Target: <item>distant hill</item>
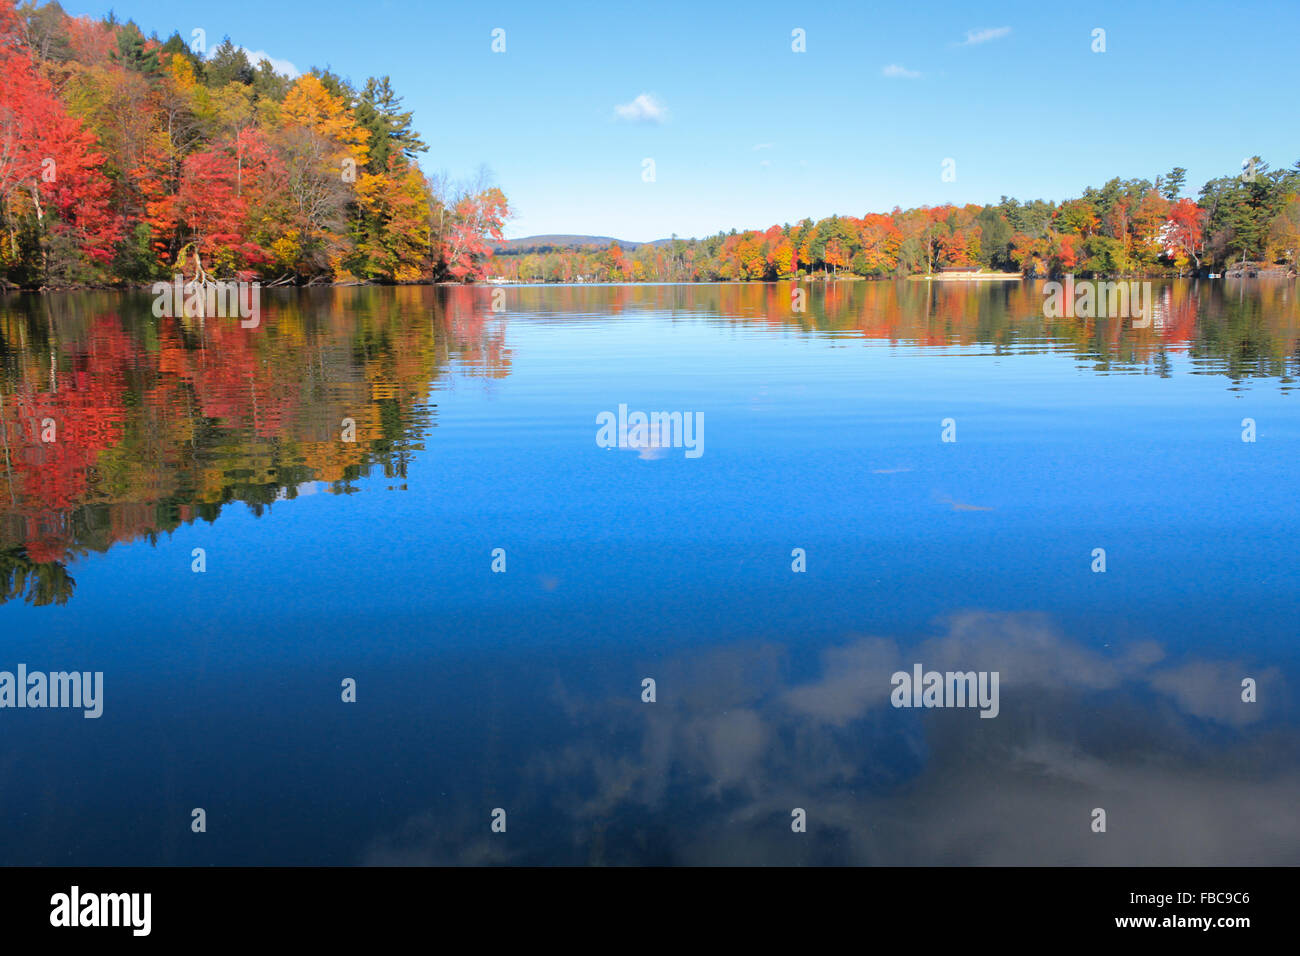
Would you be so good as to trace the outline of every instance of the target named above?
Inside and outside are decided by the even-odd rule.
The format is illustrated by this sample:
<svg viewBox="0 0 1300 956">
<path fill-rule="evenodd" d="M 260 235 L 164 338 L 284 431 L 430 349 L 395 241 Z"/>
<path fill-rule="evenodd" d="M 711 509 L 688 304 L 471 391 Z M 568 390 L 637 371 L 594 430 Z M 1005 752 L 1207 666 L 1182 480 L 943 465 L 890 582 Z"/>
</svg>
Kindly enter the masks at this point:
<svg viewBox="0 0 1300 956">
<path fill-rule="evenodd" d="M 538 235 L 503 241 L 492 245 L 495 252 L 509 254 L 539 253 L 554 250 L 593 246 L 603 249 L 608 247 L 610 243 L 617 242 L 624 251 L 632 251 L 644 245 L 657 246 L 669 243 L 671 239 L 662 239 L 644 243 L 628 241 L 606 236 L 578 235 L 555 235 Z"/>
</svg>

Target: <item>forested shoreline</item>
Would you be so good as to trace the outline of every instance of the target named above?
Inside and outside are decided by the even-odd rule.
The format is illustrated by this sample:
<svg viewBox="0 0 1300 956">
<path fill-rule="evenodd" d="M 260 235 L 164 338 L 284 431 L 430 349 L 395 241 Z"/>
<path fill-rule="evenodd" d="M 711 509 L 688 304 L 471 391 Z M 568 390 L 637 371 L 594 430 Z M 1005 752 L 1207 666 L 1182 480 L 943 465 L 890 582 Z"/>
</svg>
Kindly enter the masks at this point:
<svg viewBox="0 0 1300 956">
<path fill-rule="evenodd" d="M 1063 202 L 1003 198 L 996 204 L 941 205 L 825 218 L 694 239 L 673 238 L 625 250 L 618 245 L 492 251 L 512 210 L 484 168 L 468 183 L 425 174 L 418 157 L 429 152 L 388 77 L 371 77 L 358 88 L 326 68 L 289 78 L 264 59 L 255 64 L 228 37 L 208 53 L 204 37 L 148 36 L 133 22 L 68 16 L 56 2 L 0 4 L 0 288 L 143 287 L 179 274 L 287 285 L 438 282 L 733 281 L 809 278 L 898 278 L 966 269 L 1047 276 L 1157 277 L 1233 273 L 1294 275 L 1300 255 L 1300 162 L 1273 171 L 1259 156 L 1187 197 L 1185 168 L 1152 178 L 1115 179 Z"/>
<path fill-rule="evenodd" d="M 509 281 L 767 281 L 805 277 L 901 278 L 957 270 L 985 270 L 1043 277 L 1064 275 L 1123 277 L 1189 276 L 1240 271 L 1294 275 L 1300 251 L 1300 163 L 1274 171 L 1258 156 L 1243 162 L 1241 172 L 1206 182 L 1195 200 L 1183 195 L 1187 173 L 1181 166 L 1153 179 L 1114 179 L 1063 203 L 1002 197 L 998 204 L 944 205 L 854 216 L 837 216 L 697 239 L 673 239 L 639 245 L 630 252 L 613 243 L 599 247 L 522 249 L 495 257 L 490 271 Z"/>
<path fill-rule="evenodd" d="M 210 276 L 268 283 L 470 281 L 480 278 L 509 211 L 505 197 L 483 169 L 467 184 L 426 175 L 416 158 L 426 150 L 388 77 L 370 78 L 359 89 L 327 69 L 314 69 L 295 78 L 278 73 L 266 58 L 255 64 L 228 36 L 206 56 L 203 37 L 147 37 L 135 23 L 67 16 L 58 4 L 0 2 L 0 288 L 47 288 L 144 285 L 201 267 Z"/>
</svg>

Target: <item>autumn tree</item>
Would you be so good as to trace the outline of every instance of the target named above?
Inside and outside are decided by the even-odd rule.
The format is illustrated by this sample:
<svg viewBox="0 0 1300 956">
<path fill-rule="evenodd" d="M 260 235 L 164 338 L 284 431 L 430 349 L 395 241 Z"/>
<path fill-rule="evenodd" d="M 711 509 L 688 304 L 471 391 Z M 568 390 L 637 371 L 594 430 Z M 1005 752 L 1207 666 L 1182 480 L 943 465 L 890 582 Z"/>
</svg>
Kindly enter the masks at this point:
<svg viewBox="0 0 1300 956">
<path fill-rule="evenodd" d="M 24 278 L 24 269 L 36 268 L 39 280 L 85 281 L 110 261 L 119 230 L 110 205 L 111 185 L 102 172 L 104 156 L 96 150 L 95 138 L 63 105 L 50 83 L 37 69 L 21 37 L 21 22 L 11 5 L 0 5 L 0 73 L 6 80 L 0 87 L 0 212 L 9 240 L 0 261 L 7 272 L 15 271 Z M 40 263 L 22 262 L 24 247 L 38 254 Z"/>
<path fill-rule="evenodd" d="M 1276 261 L 1283 262 L 1295 269 L 1300 260 L 1300 195 L 1291 192 L 1285 199 L 1280 209 L 1270 225 L 1267 244 L 1269 255 Z"/>
<path fill-rule="evenodd" d="M 481 169 L 474 184 L 457 188 L 454 193 L 444 184 L 435 183 L 435 201 L 430 215 L 431 235 L 437 275 L 457 281 L 469 281 L 486 275 L 486 264 L 492 253 L 491 243 L 502 241 L 504 224 L 511 214 L 506 198 L 499 188 L 487 185 L 488 173 Z M 620 274 L 625 267 L 620 249 L 615 257 Z M 614 268 L 615 262 L 611 261 L 606 268 Z"/>
<path fill-rule="evenodd" d="M 417 281 L 432 275 L 430 251 L 430 203 L 424 180 L 418 169 L 410 165 L 398 154 L 390 154 L 388 169 L 382 174 L 363 173 L 357 185 L 357 197 L 361 212 L 356 250 L 359 261 L 356 271 L 368 278 L 400 282 Z"/>
</svg>

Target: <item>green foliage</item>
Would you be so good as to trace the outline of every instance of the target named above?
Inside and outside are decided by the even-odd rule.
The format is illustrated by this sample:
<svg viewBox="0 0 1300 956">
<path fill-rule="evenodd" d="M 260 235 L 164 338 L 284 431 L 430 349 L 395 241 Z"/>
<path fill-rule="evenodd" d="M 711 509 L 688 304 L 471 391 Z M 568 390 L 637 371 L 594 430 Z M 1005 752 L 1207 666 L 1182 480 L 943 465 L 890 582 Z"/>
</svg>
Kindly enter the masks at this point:
<svg viewBox="0 0 1300 956">
<path fill-rule="evenodd" d="M 254 79 L 254 69 L 243 49 L 234 45 L 227 35 L 206 62 L 204 77 L 205 84 L 212 88 L 221 88 L 233 82 L 251 86 Z"/>
<path fill-rule="evenodd" d="M 1186 169 L 1182 167 L 1174 167 L 1163 179 L 1159 188 L 1166 199 L 1173 200 L 1179 197 L 1186 180 Z"/>
<path fill-rule="evenodd" d="M 144 283 L 160 277 L 164 274 L 154 252 L 152 231 L 146 223 L 137 223 L 126 238 L 120 244 L 111 270 L 114 275 L 125 281 L 133 283 Z"/>
<path fill-rule="evenodd" d="M 1201 190 L 1199 203 L 1208 213 L 1208 250 L 1214 263 L 1221 267 L 1234 262 L 1264 260 L 1273 222 L 1281 215 L 1289 197 L 1300 191 L 1300 162 L 1294 168 L 1270 171 L 1268 165 L 1258 157 L 1253 157 L 1245 165 L 1241 174 L 1210 180 Z"/>
<path fill-rule="evenodd" d="M 260 99 L 266 99 L 282 103 L 291 86 L 291 82 L 288 77 L 276 73 L 271 63 L 267 59 L 263 59 L 258 62 L 253 74 L 252 85 L 255 95 Z"/>
<path fill-rule="evenodd" d="M 979 259 L 982 266 L 1000 271 L 1014 268 L 1010 256 L 1010 250 L 1013 233 L 1011 227 L 997 207 L 987 206 L 976 216 L 976 221 L 981 231 L 981 243 Z"/>
<path fill-rule="evenodd" d="M 149 48 L 148 42 L 138 27 L 129 21 L 117 29 L 117 49 L 113 53 L 113 58 L 128 70 L 150 76 L 158 74 L 160 67 L 157 47 Z"/>
<path fill-rule="evenodd" d="M 378 79 L 369 77 L 357 103 L 356 112 L 359 124 L 371 132 L 368 170 L 377 173 L 387 170 L 391 156 L 397 155 L 407 160 L 415 159 L 418 153 L 427 151 L 428 147 L 414 130 L 412 112 L 400 110 L 402 98 L 392 89 L 389 76 Z"/>
</svg>

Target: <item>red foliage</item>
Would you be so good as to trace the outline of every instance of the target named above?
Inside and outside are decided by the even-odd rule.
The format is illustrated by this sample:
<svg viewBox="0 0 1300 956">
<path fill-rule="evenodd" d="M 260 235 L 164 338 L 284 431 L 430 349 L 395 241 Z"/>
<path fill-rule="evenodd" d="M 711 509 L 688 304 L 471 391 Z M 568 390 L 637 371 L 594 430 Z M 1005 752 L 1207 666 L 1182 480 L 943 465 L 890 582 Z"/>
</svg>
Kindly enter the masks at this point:
<svg viewBox="0 0 1300 956">
<path fill-rule="evenodd" d="M 28 192 L 42 222 L 51 208 L 57 215 L 49 227 L 53 234 L 70 235 L 76 245 L 92 259 L 104 264 L 110 259 L 121 228 L 110 207 L 111 183 L 101 170 L 106 157 L 96 149 L 96 140 L 80 121 L 68 113 L 49 82 L 37 70 L 21 40 L 20 23 L 13 8 L 7 3 L 0 3 L 0 87 L 0 197 L 9 197 L 16 189 Z"/>
</svg>

